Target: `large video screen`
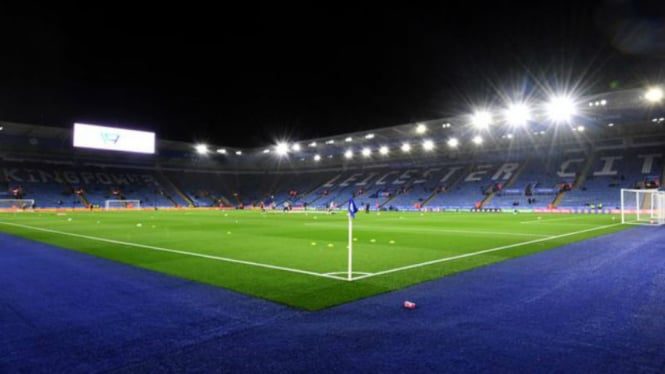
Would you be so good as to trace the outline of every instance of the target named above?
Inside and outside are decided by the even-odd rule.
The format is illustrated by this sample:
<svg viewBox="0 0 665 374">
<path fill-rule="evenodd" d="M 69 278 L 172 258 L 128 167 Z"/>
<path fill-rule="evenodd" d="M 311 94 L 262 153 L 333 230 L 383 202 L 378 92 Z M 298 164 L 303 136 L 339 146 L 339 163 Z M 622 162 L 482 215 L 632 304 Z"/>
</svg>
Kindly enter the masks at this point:
<svg viewBox="0 0 665 374">
<path fill-rule="evenodd" d="M 76 123 L 75 122 L 73 142 L 74 147 L 119 151 L 151 154 L 155 154 L 155 133 L 149 132 L 102 126 Z"/>
</svg>

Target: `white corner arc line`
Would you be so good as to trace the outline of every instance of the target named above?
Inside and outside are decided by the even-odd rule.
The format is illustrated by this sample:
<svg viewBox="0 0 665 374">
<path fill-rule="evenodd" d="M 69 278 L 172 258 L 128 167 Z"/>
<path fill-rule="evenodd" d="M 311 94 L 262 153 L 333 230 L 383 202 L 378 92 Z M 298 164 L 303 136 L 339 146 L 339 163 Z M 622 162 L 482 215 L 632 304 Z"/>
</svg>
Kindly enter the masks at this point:
<svg viewBox="0 0 665 374">
<path fill-rule="evenodd" d="M 376 272 L 369 275 L 362 275 L 354 278 L 353 280 L 359 280 L 381 275 L 402 271 L 411 269 L 430 265 L 454 260 L 502 250 L 555 239 L 602 229 L 620 225 L 621 223 L 607 225 L 578 231 L 544 238 L 492 248 L 475 252 L 434 260 L 416 264 L 409 265 L 383 271 Z"/>
<path fill-rule="evenodd" d="M 81 238 L 90 240 L 141 248 L 152 250 L 179 254 L 225 262 L 240 264 L 270 269 L 321 277 L 331 279 L 347 281 L 345 279 L 332 275 L 285 267 L 235 259 L 209 255 L 185 251 L 153 246 L 127 242 L 79 234 L 72 233 L 20 224 L 0 221 L 0 224 L 25 228 L 40 231 Z"/>
</svg>

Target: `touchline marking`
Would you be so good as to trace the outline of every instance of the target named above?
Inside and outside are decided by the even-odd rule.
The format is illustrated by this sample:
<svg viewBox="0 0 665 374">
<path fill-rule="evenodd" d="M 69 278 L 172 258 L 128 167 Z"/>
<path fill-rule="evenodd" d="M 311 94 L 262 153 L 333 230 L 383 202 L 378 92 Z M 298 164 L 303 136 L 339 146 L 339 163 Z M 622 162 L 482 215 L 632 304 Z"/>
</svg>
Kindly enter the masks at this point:
<svg viewBox="0 0 665 374">
<path fill-rule="evenodd" d="M 0 224 L 25 228 L 34 230 L 87 239 L 90 240 L 141 248 L 158 251 L 180 254 L 226 262 L 234 263 L 253 266 L 283 271 L 303 274 L 331 279 L 348 281 L 347 280 L 337 276 L 319 273 L 303 270 L 248 261 L 234 259 L 203 254 L 160 247 L 120 241 L 79 234 L 70 233 L 61 231 L 13 223 L 0 221 Z"/>
<path fill-rule="evenodd" d="M 526 245 L 546 241 L 583 233 L 607 228 L 619 225 L 622 223 L 617 223 L 584 230 L 563 234 L 535 240 L 503 246 L 455 256 L 420 263 L 387 270 L 373 273 L 368 275 L 363 275 L 353 278 L 353 281 L 359 280 L 381 275 L 402 271 L 434 264 L 478 255 L 502 250 Z"/>
<path fill-rule="evenodd" d="M 550 218 L 539 220 L 535 220 L 521 221 L 518 223 L 523 224 L 546 223 L 547 223 L 555 221 L 571 221 L 582 220 L 582 218 L 587 218 L 584 216 L 580 216 L 578 217 L 564 217 Z M 579 224 L 580 223 L 575 223 L 575 225 Z"/>
<path fill-rule="evenodd" d="M 394 231 L 427 232 L 439 233 L 443 234 L 450 233 L 454 233 L 476 235 L 497 235 L 514 236 L 537 237 L 543 238 L 548 235 L 524 233 L 502 232 L 471 230 L 438 229 L 416 228 L 397 226 L 391 226 L 390 228 L 386 227 L 377 228 L 375 227 L 371 230 Z M 306 226 L 318 226 L 339 228 L 345 226 L 341 224 L 323 223 L 315 223 L 311 222 L 309 223 L 305 223 Z"/>
</svg>

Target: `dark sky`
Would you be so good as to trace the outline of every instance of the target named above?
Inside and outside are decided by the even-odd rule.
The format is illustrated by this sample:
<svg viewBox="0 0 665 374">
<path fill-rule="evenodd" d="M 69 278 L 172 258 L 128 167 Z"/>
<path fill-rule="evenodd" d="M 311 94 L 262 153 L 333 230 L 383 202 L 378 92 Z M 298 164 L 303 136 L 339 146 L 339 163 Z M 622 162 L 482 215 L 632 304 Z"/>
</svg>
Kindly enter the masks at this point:
<svg viewBox="0 0 665 374">
<path fill-rule="evenodd" d="M 584 94 L 631 87 L 663 79 L 665 59 L 665 20 L 662 1 L 562 1 L 515 2 L 446 1 L 435 7 L 330 4 L 326 5 L 264 5 L 231 6 L 218 1 L 214 7 L 178 2 L 174 5 L 139 6 L 114 2 L 67 5 L 0 5 L 0 120 L 69 127 L 74 121 L 125 126 L 157 132 L 160 138 L 242 147 L 270 145 L 277 138 L 304 139 L 443 117 L 469 111 L 471 106 L 494 103 L 504 94 L 543 92 L 543 87 L 575 87 Z"/>
</svg>

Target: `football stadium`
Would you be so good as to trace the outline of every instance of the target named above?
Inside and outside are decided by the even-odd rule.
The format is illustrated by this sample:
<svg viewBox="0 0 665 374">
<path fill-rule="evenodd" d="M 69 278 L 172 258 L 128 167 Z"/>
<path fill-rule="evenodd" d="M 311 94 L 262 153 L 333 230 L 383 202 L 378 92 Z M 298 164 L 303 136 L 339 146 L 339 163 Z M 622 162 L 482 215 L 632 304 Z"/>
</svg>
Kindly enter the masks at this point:
<svg viewBox="0 0 665 374">
<path fill-rule="evenodd" d="M 560 96 L 444 118 L 313 139 L 286 139 L 257 149 L 159 139 L 154 133 L 109 125 L 75 123 L 70 129 L 6 122 L 0 128 L 0 259 L 1 372 L 166 372 L 279 372 L 344 371 L 377 372 L 661 372 L 665 369 L 665 190 L 665 112 L 659 87 L 639 87 L 578 97 Z"/>
</svg>

